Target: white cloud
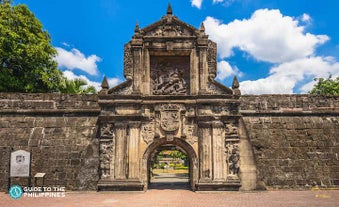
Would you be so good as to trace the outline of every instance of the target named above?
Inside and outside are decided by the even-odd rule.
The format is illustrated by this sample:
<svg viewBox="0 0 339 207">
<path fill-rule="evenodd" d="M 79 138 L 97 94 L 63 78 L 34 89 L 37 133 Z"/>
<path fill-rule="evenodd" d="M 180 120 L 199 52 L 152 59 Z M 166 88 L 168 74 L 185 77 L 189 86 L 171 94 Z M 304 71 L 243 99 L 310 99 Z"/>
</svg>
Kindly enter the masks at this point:
<svg viewBox="0 0 339 207">
<path fill-rule="evenodd" d="M 71 46 L 67 43 L 65 42 L 60 43 L 66 47 L 70 47 Z"/>
<path fill-rule="evenodd" d="M 223 59 L 231 57 L 235 48 L 245 52 L 252 57 L 259 61 L 274 63 L 269 73 L 265 78 L 261 78 L 257 80 L 248 80 L 240 82 L 240 88 L 243 94 L 263 94 L 286 93 L 300 92 L 305 93 L 309 91 L 315 83 L 312 78 L 319 77 L 327 78 L 330 73 L 334 76 L 339 75 L 339 63 L 332 57 L 322 57 L 314 55 L 317 47 L 330 39 L 327 35 L 317 35 L 306 32 L 303 25 L 311 23 L 312 19 L 308 14 L 304 14 L 296 18 L 284 15 L 278 10 L 261 9 L 254 12 L 250 19 L 235 20 L 227 24 L 223 23 L 219 20 L 212 17 L 207 17 L 204 22 L 206 30 L 210 38 L 218 43 L 218 54 L 219 58 Z M 243 75 L 235 66 L 230 66 L 224 59 L 218 63 L 218 79 L 223 80 L 227 77 L 233 75 Z"/>
<path fill-rule="evenodd" d="M 311 21 L 312 20 L 310 16 L 308 14 L 304 13 L 302 16 L 302 21 L 307 23 Z"/>
<path fill-rule="evenodd" d="M 241 77 L 243 75 L 236 66 L 233 67 L 226 61 L 223 60 L 217 63 L 218 72 L 217 70 L 217 75 L 216 79 L 221 80 L 221 81 L 227 78 L 228 77 L 236 75 L 239 77 Z"/>
<path fill-rule="evenodd" d="M 325 35 L 315 35 L 304 32 L 304 27 L 299 25 L 298 20 L 288 16 L 284 16 L 277 10 L 260 9 L 254 12 L 250 19 L 236 20 L 228 24 L 224 24 L 219 20 L 212 17 L 207 17 L 204 22 L 206 30 L 212 40 L 216 41 L 218 44 L 219 56 L 222 58 L 226 58 L 232 56 L 234 48 L 237 48 L 248 53 L 258 60 L 274 63 L 281 63 L 307 57 L 313 54 L 316 47 L 317 46 L 327 41 L 329 37 Z"/>
<path fill-rule="evenodd" d="M 302 93 L 306 93 L 311 90 L 315 82 L 311 80 L 315 77 L 322 77 L 327 78 L 331 74 L 335 76 L 339 75 L 339 63 L 328 57 L 310 57 L 296 60 L 289 62 L 283 63 L 272 68 L 268 77 L 253 81 L 244 81 L 240 83 L 240 88 L 243 94 L 269 94 L 276 93 L 291 94 L 294 90 L 298 91 Z M 295 86 L 302 81 L 307 81 L 309 82 L 303 85 L 298 88 Z"/>
<path fill-rule="evenodd" d="M 58 63 L 59 67 L 68 69 L 69 70 L 78 69 L 83 71 L 91 75 L 98 75 L 98 71 L 97 62 L 101 62 L 101 58 L 95 55 L 91 55 L 87 57 L 81 52 L 77 49 L 74 48 L 69 51 L 59 47 L 56 47 L 57 53 L 58 53 L 55 59 Z"/>
<path fill-rule="evenodd" d="M 201 9 L 201 7 L 203 0 L 191 0 L 191 5 L 197 7 L 199 9 Z"/>
<path fill-rule="evenodd" d="M 225 1 L 223 0 L 213 0 L 213 4 L 217 3 L 221 3 Z"/>
</svg>

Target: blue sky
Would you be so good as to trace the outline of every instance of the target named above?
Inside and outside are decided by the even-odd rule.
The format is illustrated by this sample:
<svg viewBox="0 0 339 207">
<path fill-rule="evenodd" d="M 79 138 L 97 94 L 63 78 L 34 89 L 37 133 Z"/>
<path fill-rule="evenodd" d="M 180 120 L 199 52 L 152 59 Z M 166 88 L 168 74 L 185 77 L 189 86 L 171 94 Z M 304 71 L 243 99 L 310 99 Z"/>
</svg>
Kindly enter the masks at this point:
<svg viewBox="0 0 339 207">
<path fill-rule="evenodd" d="M 242 92 L 246 94 L 291 93 L 306 93 L 313 87 L 315 77 L 327 77 L 331 73 L 334 77 L 339 75 L 339 26 L 338 0 L 191 0 L 149 0 L 137 1 L 115 0 L 14 0 L 15 4 L 27 4 L 29 8 L 43 24 L 45 29 L 51 34 L 53 46 L 58 50 L 57 60 L 60 68 L 68 78 L 80 77 L 87 80 L 91 84 L 99 88 L 104 74 L 108 77 L 111 87 L 123 81 L 123 45 L 130 40 L 133 34 L 136 21 L 138 21 L 141 28 L 145 27 L 161 18 L 166 12 L 168 1 L 172 6 L 174 15 L 198 29 L 202 21 L 210 38 L 218 44 L 218 80 L 229 87 L 234 74 L 238 76 Z"/>
</svg>

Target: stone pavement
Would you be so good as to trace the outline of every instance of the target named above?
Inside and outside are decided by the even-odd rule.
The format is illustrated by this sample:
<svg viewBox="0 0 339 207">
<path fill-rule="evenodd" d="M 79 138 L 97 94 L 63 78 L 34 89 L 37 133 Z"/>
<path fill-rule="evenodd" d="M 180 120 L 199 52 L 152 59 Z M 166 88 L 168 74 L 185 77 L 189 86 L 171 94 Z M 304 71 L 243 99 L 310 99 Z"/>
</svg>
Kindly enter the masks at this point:
<svg viewBox="0 0 339 207">
<path fill-rule="evenodd" d="M 183 189 L 173 190 L 168 189 L 166 190 L 153 189 L 146 192 L 67 192 L 65 198 L 21 198 L 17 200 L 12 199 L 8 194 L 0 192 L 0 207 L 7 207 L 82 207 L 86 206 L 105 207 L 191 207 L 241 207 L 292 207 L 339 207 L 339 190 L 287 191 L 272 191 L 250 192 L 198 192 L 198 193 Z"/>
</svg>

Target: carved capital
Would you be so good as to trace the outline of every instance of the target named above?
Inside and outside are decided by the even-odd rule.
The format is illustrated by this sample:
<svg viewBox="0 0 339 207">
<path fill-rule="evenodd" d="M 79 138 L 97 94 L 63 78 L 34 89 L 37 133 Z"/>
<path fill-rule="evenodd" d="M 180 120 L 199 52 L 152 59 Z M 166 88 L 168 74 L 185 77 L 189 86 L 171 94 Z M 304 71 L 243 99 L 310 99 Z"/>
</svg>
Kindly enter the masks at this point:
<svg viewBox="0 0 339 207">
<path fill-rule="evenodd" d="M 113 125 L 115 125 L 115 128 L 120 129 L 127 128 L 127 123 L 121 122 L 117 122 Z"/>
<path fill-rule="evenodd" d="M 131 121 L 127 124 L 132 128 L 139 128 L 141 126 L 141 122 L 139 121 Z"/>
<path fill-rule="evenodd" d="M 212 123 L 208 121 L 200 121 L 198 124 L 199 128 L 210 128 L 212 125 Z"/>
<path fill-rule="evenodd" d="M 212 123 L 212 127 L 215 128 L 224 128 L 224 124 L 220 121 L 213 121 Z"/>
</svg>

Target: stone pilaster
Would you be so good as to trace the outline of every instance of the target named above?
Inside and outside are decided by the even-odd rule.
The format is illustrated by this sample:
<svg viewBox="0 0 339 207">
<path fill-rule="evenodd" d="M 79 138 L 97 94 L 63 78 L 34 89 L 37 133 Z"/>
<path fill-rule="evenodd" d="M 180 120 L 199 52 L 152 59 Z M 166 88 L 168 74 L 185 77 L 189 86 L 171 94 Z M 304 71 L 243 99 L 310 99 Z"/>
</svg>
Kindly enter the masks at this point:
<svg viewBox="0 0 339 207">
<path fill-rule="evenodd" d="M 131 42 L 133 59 L 133 93 L 137 93 L 137 94 L 141 92 L 142 74 L 143 58 L 142 53 L 142 49 L 143 41 L 139 37 L 135 37 Z"/>
<path fill-rule="evenodd" d="M 224 137 L 223 135 L 224 125 L 222 122 L 218 121 L 214 121 L 212 124 L 212 133 L 213 153 L 213 180 L 216 181 L 225 181 L 226 179 L 225 159 Z"/>
<path fill-rule="evenodd" d="M 127 125 L 124 123 L 117 123 L 115 124 L 116 130 L 116 144 L 115 163 L 115 179 L 126 179 L 126 129 Z"/>
<path fill-rule="evenodd" d="M 199 87 L 201 92 L 203 93 L 207 90 L 208 76 L 208 70 L 207 51 L 207 39 L 203 38 L 199 39 L 198 39 L 199 57 L 199 75 L 200 79 L 199 81 L 200 87 Z"/>
<path fill-rule="evenodd" d="M 144 71 L 142 75 L 143 75 L 143 89 L 142 93 L 146 95 L 150 95 L 151 94 L 151 90 L 150 85 L 151 87 L 150 69 L 150 56 L 149 51 L 150 50 L 146 49 L 144 51 L 144 65 L 143 67 L 145 71 Z"/>
<path fill-rule="evenodd" d="M 140 131 L 140 127 L 141 123 L 139 122 L 132 122 L 129 124 L 129 128 L 128 147 L 128 178 L 131 179 L 137 179 L 140 177 L 139 174 L 140 168 L 139 149 Z"/>
<path fill-rule="evenodd" d="M 198 94 L 199 88 L 199 75 L 196 74 L 199 74 L 199 67 L 198 63 L 199 57 L 198 59 L 196 50 L 192 50 L 190 56 L 190 66 L 191 70 L 190 75 L 190 80 L 191 88 L 190 86 L 191 95 L 195 95 Z"/>
<path fill-rule="evenodd" d="M 211 128 L 211 124 L 208 122 L 200 122 L 199 125 L 199 149 L 200 169 L 200 182 L 210 182 L 212 179 L 212 157 Z"/>
</svg>

